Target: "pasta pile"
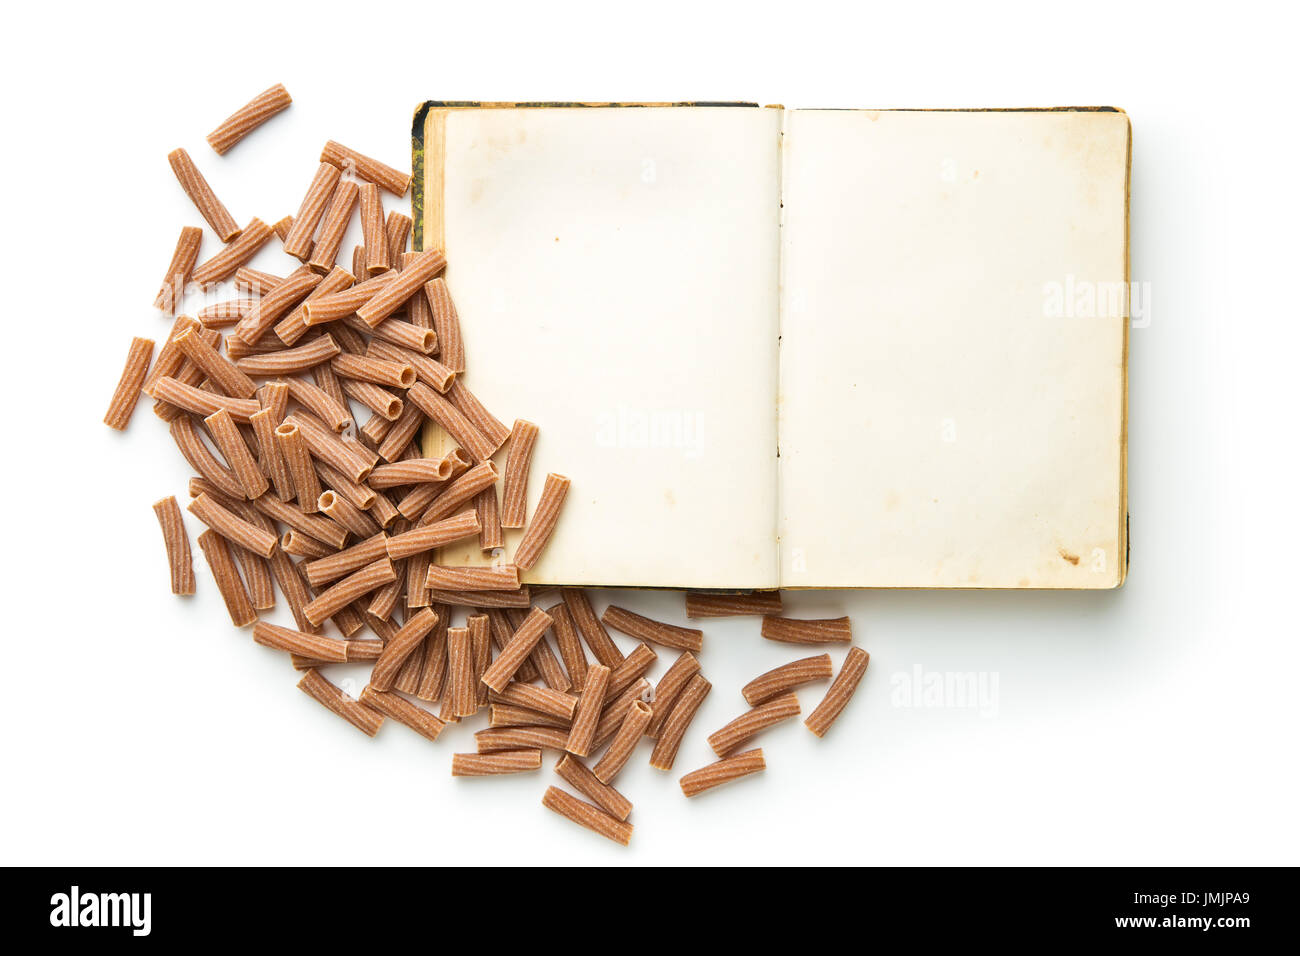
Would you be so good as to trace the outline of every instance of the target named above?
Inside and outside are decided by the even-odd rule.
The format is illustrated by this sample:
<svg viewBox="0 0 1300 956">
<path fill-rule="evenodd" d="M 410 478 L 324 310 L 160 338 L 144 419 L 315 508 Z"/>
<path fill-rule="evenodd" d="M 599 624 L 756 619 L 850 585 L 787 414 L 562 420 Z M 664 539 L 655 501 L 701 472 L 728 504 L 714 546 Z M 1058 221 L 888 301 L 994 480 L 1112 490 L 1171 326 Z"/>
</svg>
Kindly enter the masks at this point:
<svg viewBox="0 0 1300 956">
<path fill-rule="evenodd" d="M 571 479 L 547 473 L 537 506 L 527 514 L 527 490 L 539 426 L 522 419 L 507 427 L 469 390 L 459 319 L 443 276 L 446 261 L 441 250 L 407 251 L 412 221 L 396 210 L 385 213 L 382 194 L 405 195 L 411 176 L 332 141 L 326 144 L 296 214 L 269 225 L 255 217 L 240 228 L 184 149 L 168 156 L 180 184 L 223 246 L 201 264 L 202 229 L 183 227 L 154 304 L 174 319 L 160 350 L 143 337 L 134 339 L 104 422 L 124 430 L 143 394 L 194 472 L 186 509 L 207 528 L 196 539 L 234 626 L 250 627 L 255 643 L 284 652 L 302 676 L 298 688 L 369 736 L 390 719 L 433 741 L 450 725 L 488 709 L 489 726 L 475 734 L 475 752 L 452 755 L 453 776 L 482 776 L 538 770 L 544 749 L 560 754 L 554 773 L 578 795 L 550 786 L 543 806 L 618 843 L 628 844 L 632 803 L 612 785 L 645 737 L 652 741 L 649 764 L 667 772 L 711 685 L 700 672 L 703 631 L 657 621 L 613 605 L 598 616 L 588 594 L 576 588 L 529 588 L 519 576 L 536 565 L 561 517 Z M 793 688 L 833 677 L 829 654 L 788 663 L 751 681 L 742 692 L 751 709 L 708 737 L 719 761 L 680 778 L 687 797 L 765 768 L 762 750 L 741 748 L 767 727 L 801 713 Z M 850 622 L 784 619 L 779 592 L 748 595 L 687 595 L 689 618 L 763 614 L 763 637 L 800 644 L 851 641 Z M 190 545 L 177 499 L 169 496 L 153 504 L 167 550 L 172 593 L 187 596 L 196 590 Z M 291 102 L 283 86 L 273 87 L 236 113 L 207 138 L 220 154 Z M 865 671 L 868 655 L 855 647 L 806 726 L 820 737 L 840 713 Z M 370 680 L 355 700 L 321 672 L 335 663 L 368 663 Z M 274 238 L 300 265 L 286 276 L 255 271 L 248 264 Z M 473 538 L 492 561 L 483 567 L 445 566 L 439 548 Z M 440 458 L 424 458 L 419 442 L 426 425 L 443 429 L 455 446 Z M 361 219 L 363 239 L 346 268 L 335 261 L 354 213 Z M 179 309 L 187 294 L 234 286 L 235 293 L 185 315 Z M 275 607 L 277 587 L 296 625 L 292 629 L 263 619 Z M 659 647 L 677 655 L 655 684 L 647 678 Z M 523 530 L 509 560 L 504 556 L 504 528 Z M 611 628 L 639 642 L 626 655 L 609 635 Z"/>
</svg>

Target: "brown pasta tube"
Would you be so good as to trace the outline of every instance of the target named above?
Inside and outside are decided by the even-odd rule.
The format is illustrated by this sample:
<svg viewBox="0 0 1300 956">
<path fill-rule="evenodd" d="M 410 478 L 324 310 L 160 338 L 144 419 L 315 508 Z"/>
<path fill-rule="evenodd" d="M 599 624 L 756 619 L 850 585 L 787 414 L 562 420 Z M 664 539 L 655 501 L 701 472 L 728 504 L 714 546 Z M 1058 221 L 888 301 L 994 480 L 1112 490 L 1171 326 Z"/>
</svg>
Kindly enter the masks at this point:
<svg viewBox="0 0 1300 956">
<path fill-rule="evenodd" d="M 375 296 L 355 311 L 359 319 L 373 327 L 393 314 L 421 289 L 424 284 L 445 268 L 446 259 L 440 250 L 429 250 L 418 254 L 388 283 Z"/>
<path fill-rule="evenodd" d="M 544 726 L 525 726 L 519 727 L 490 728 L 475 733 L 476 746 L 479 753 L 492 753 L 523 748 L 549 749 L 563 752 L 568 738 L 567 729 Z"/>
<path fill-rule="evenodd" d="M 455 378 L 447 389 L 446 397 L 491 444 L 493 453 L 500 449 L 510 436 L 510 430 L 485 407 L 481 402 L 464 384 L 463 379 Z"/>
<path fill-rule="evenodd" d="M 147 375 L 155 344 L 151 339 L 135 337 L 132 341 L 122 372 L 103 420 L 108 426 L 117 430 L 125 430 L 137 404 Z"/>
<path fill-rule="evenodd" d="M 234 626 L 243 627 L 256 621 L 257 615 L 250 602 L 227 543 L 222 536 L 210 530 L 204 530 L 197 539 L 211 570 L 217 587 Z"/>
<path fill-rule="evenodd" d="M 292 228 L 294 219 L 293 215 L 287 215 L 272 225 L 272 230 L 276 236 L 283 243 Z"/>
<path fill-rule="evenodd" d="M 306 633 L 261 621 L 254 625 L 253 636 L 255 642 L 264 646 L 296 654 L 322 662 L 347 662 L 349 658 L 347 641 L 324 637 L 317 634 Z"/>
<path fill-rule="evenodd" d="M 561 729 L 567 732 L 571 722 L 565 719 L 518 706 L 498 702 L 491 704 L 489 728 L 542 726 Z M 486 690 L 486 685 L 479 685 Z"/>
<path fill-rule="evenodd" d="M 552 534 L 571 483 L 568 477 L 551 472 L 547 476 L 537 508 L 514 553 L 514 562 L 522 570 L 529 570 L 535 566 Z"/>
<path fill-rule="evenodd" d="M 173 314 L 182 298 L 200 250 L 202 238 L 202 230 L 197 227 L 187 226 L 182 229 L 159 291 L 153 305 L 169 314 Z"/>
<path fill-rule="evenodd" d="M 349 170 L 362 179 L 375 183 L 387 191 L 400 198 L 404 195 L 411 182 L 412 176 L 347 147 L 333 140 L 327 142 L 322 150 L 320 158 L 322 162 L 329 162 L 345 170 Z"/>
<path fill-rule="evenodd" d="M 283 244 L 284 252 L 304 262 L 310 258 L 315 232 L 333 195 L 342 171 L 331 163 L 321 163 L 313 177 Z"/>
<path fill-rule="evenodd" d="M 443 482 L 451 479 L 457 459 L 450 456 L 439 458 L 421 458 L 395 462 L 376 466 L 369 479 L 369 483 L 373 488 L 381 490 L 406 485 L 428 482 Z"/>
<path fill-rule="evenodd" d="M 383 715 L 403 724 L 431 741 L 436 741 L 446 724 L 431 713 L 413 704 L 397 694 L 377 690 L 372 686 L 368 685 L 361 691 L 360 702 Z"/>
<path fill-rule="evenodd" d="M 472 716 L 477 711 L 477 694 L 474 682 L 473 652 L 470 635 L 468 628 L 448 628 L 447 643 L 448 667 L 448 676 L 452 686 L 451 694 L 452 710 L 456 717 Z"/>
<path fill-rule="evenodd" d="M 473 500 L 475 510 L 480 524 L 479 541 L 480 551 L 488 553 L 504 548 L 505 541 L 500 518 L 499 501 L 495 485 L 482 490 Z"/>
<path fill-rule="evenodd" d="M 370 511 L 379 499 L 379 494 L 367 485 L 359 484 L 326 463 L 317 461 L 315 466 L 319 476 L 324 483 L 347 499 L 351 504 L 364 511 Z M 377 514 L 372 513 L 372 517 L 379 518 Z"/>
<path fill-rule="evenodd" d="M 358 428 L 358 438 L 369 447 L 377 449 L 392 428 L 395 423 L 373 413 L 364 425 Z"/>
<path fill-rule="evenodd" d="M 293 504 L 281 501 L 276 497 L 264 495 L 253 502 L 254 507 L 266 515 L 336 549 L 341 549 L 346 542 L 347 531 L 332 521 L 319 515 L 309 515 Z"/>
<path fill-rule="evenodd" d="M 504 608 L 492 602 L 485 603 L 481 598 L 473 602 L 488 615 L 492 640 L 498 649 L 504 649 L 509 643 L 522 619 L 510 615 L 510 608 Z M 520 665 L 514 676 L 514 680 L 526 683 L 536 679 L 540 676 L 530 654 Z M 475 592 L 475 596 L 490 594 L 517 594 L 528 589 L 522 588 L 518 591 L 488 592 Z M 458 593 L 432 591 L 429 593 Z"/>
<path fill-rule="evenodd" d="M 398 396 L 375 384 L 351 379 L 342 379 L 339 383 L 346 396 L 358 402 L 375 413 L 391 420 L 397 420 L 405 404 Z"/>
<path fill-rule="evenodd" d="M 438 622 L 425 640 L 425 659 L 415 693 L 422 700 L 433 701 L 441 698 L 446 683 L 447 665 L 447 637 L 450 608 L 439 606 L 430 610 L 438 617 Z"/>
<path fill-rule="evenodd" d="M 282 84 L 277 84 L 258 95 L 234 113 L 207 136 L 207 141 L 218 154 L 224 154 L 249 133 L 289 106 L 292 101 L 288 92 Z"/>
<path fill-rule="evenodd" d="M 237 323 L 256 307 L 258 300 L 247 298 L 237 298 L 203 307 L 196 313 L 196 317 L 205 328 L 223 328 Z"/>
<path fill-rule="evenodd" d="M 191 419 L 188 415 L 181 415 L 172 422 L 169 430 L 178 448 L 186 459 L 213 489 L 236 500 L 242 499 L 244 493 L 242 487 L 234 476 L 209 450 L 199 437 Z"/>
<path fill-rule="evenodd" d="M 685 797 L 692 797 L 721 785 L 766 769 L 762 749 L 753 749 L 718 761 L 683 776 L 679 782 Z"/>
<path fill-rule="evenodd" d="M 311 622 L 318 625 L 354 601 L 380 587 L 391 582 L 396 576 L 396 571 L 391 561 L 385 557 L 363 568 L 337 582 L 304 607 L 304 613 Z M 374 680 L 372 675 L 372 682 L 380 689 L 387 689 Z"/>
<path fill-rule="evenodd" d="M 195 593 L 195 580 L 190 546 L 179 507 L 174 496 L 168 496 L 155 503 L 153 509 L 162 530 L 168 560 L 172 594 L 191 595 Z"/>
<path fill-rule="evenodd" d="M 242 571 L 251 604 L 255 610 L 269 610 L 274 608 L 275 600 L 272 575 L 267 560 L 241 548 L 235 547 L 233 553 Z"/>
<path fill-rule="evenodd" d="M 383 207 L 379 187 L 370 181 L 360 184 L 359 193 L 366 271 L 371 274 L 385 271 L 390 268 L 389 246 Z"/>
<path fill-rule="evenodd" d="M 353 480 L 359 482 L 364 481 L 370 472 L 371 466 L 354 452 L 351 447 L 338 439 L 320 420 L 301 413 L 295 413 L 287 418 L 286 423 L 296 424 L 313 456 L 336 468 Z"/>
<path fill-rule="evenodd" d="M 482 682 L 498 693 L 502 692 L 523 663 L 529 656 L 552 622 L 550 616 L 538 608 L 533 608 L 517 629 L 507 645 L 502 648 L 497 658 L 487 669 L 482 677 Z"/>
<path fill-rule="evenodd" d="M 283 278 L 266 272 L 242 266 L 235 271 L 235 283 L 238 288 L 247 292 L 262 295 L 268 292 L 281 282 Z"/>
<path fill-rule="evenodd" d="M 291 346 L 297 343 L 311 328 L 306 319 L 306 308 L 307 304 L 318 299 L 346 290 L 354 284 L 353 276 L 345 269 L 337 266 L 326 274 L 299 305 L 294 308 L 274 326 L 273 331 L 276 337 L 286 346 Z M 313 372 L 320 371 L 318 366 Z"/>
<path fill-rule="evenodd" d="M 175 339 L 179 334 L 187 329 L 201 329 L 200 324 L 190 317 L 182 315 L 176 318 L 158 354 L 157 359 L 144 381 L 142 390 L 149 392 L 154 382 L 158 379 L 165 376 L 175 377 L 182 367 L 186 359 L 184 354 L 176 344 Z M 208 333 L 216 338 L 220 333 Z"/>
<path fill-rule="evenodd" d="M 203 420 L 212 438 L 226 460 L 242 489 L 244 498 L 254 499 L 266 492 L 269 486 L 268 480 L 259 467 L 241 433 L 226 409 L 219 409 Z"/>
<path fill-rule="evenodd" d="M 351 268 L 354 275 L 364 277 L 369 274 L 366 265 L 366 251 L 364 245 L 356 245 L 353 250 Z M 362 214 L 364 218 L 364 208 Z"/>
<path fill-rule="evenodd" d="M 321 493 L 318 499 L 319 510 L 353 533 L 359 538 L 365 538 L 380 532 L 378 524 L 363 511 L 358 509 L 343 497 L 330 488 Z"/>
<path fill-rule="evenodd" d="M 652 690 L 650 682 L 643 677 L 638 679 L 612 701 L 607 703 L 603 709 L 593 737 L 592 750 L 598 750 L 612 740 L 634 702 L 647 699 Z"/>
<path fill-rule="evenodd" d="M 417 406 L 410 402 L 406 402 L 401 414 L 391 426 L 378 444 L 377 451 L 380 457 L 388 462 L 395 462 L 406 447 L 407 448 L 425 420 L 423 414 Z"/>
<path fill-rule="evenodd" d="M 448 433 L 456 443 L 466 450 L 476 461 L 487 462 L 495 451 L 490 441 L 453 405 L 445 398 L 421 382 L 416 382 L 408 391 L 408 398 Z"/>
<path fill-rule="evenodd" d="M 553 629 L 561 658 L 573 689 L 580 691 L 585 683 L 588 665 L 587 658 L 575 625 L 566 605 L 561 602 L 546 610 L 553 620 Z"/>
<path fill-rule="evenodd" d="M 612 742 L 602 757 L 592 769 L 593 774 L 604 784 L 609 784 L 627 762 L 644 733 L 645 728 L 652 715 L 650 706 L 639 700 L 633 702 Z"/>
<path fill-rule="evenodd" d="M 430 589 L 428 594 L 429 600 L 454 606 L 467 606 L 492 609 L 501 608 L 528 607 L 532 601 L 528 588 L 524 587 L 516 591 L 481 591 L 471 592 Z"/>
<path fill-rule="evenodd" d="M 800 707 L 796 695 L 787 692 L 749 710 L 709 736 L 708 741 L 711 747 L 720 758 L 729 754 L 763 730 L 800 713 Z"/>
<path fill-rule="evenodd" d="M 806 683 L 831 678 L 833 671 L 830 654 L 823 654 L 794 661 L 768 671 L 746 684 L 742 689 L 742 694 L 751 706 L 756 706 Z"/>
<path fill-rule="evenodd" d="M 469 502 L 484 489 L 491 486 L 497 480 L 498 474 L 495 464 L 489 460 L 471 468 L 440 492 L 420 517 L 418 523 L 422 526 L 429 525 L 454 513 Z"/>
<path fill-rule="evenodd" d="M 567 751 L 578 756 L 587 756 L 591 749 L 596 728 L 605 699 L 605 694 L 611 670 L 603 665 L 597 663 L 589 668 L 585 685 L 578 699 L 578 705 L 575 711 L 568 740 L 565 747 Z"/>
<path fill-rule="evenodd" d="M 315 632 L 320 629 L 308 620 L 303 612 L 303 607 L 311 600 L 311 595 L 296 566 L 284 551 L 277 549 L 268 560 L 273 575 L 290 608 L 298 629 L 309 633 Z"/>
<path fill-rule="evenodd" d="M 712 685 L 700 674 L 695 674 L 683 689 L 660 729 L 658 737 L 649 762 L 652 767 L 666 772 L 672 769 L 676 755 L 685 733 Z"/>
<path fill-rule="evenodd" d="M 394 268 L 401 268 L 401 257 L 405 254 L 409 234 L 413 223 L 411 218 L 397 211 L 393 211 L 388 214 L 385 225 L 385 230 L 389 251 L 389 260 Z"/>
<path fill-rule="evenodd" d="M 572 685 L 546 639 L 544 634 L 535 647 L 530 657 L 547 686 L 553 689 L 566 692 L 571 689 Z M 507 614 L 517 614 L 522 615 L 522 611 L 510 610 Z"/>
<path fill-rule="evenodd" d="M 275 448 L 283 461 L 291 478 L 295 498 L 304 513 L 314 513 L 319 510 L 318 502 L 322 489 L 306 443 L 297 424 L 290 422 L 285 422 L 274 429 Z"/>
<path fill-rule="evenodd" d="M 207 494 L 201 494 L 190 502 L 187 509 L 217 533 L 237 545 L 261 557 L 269 557 L 276 547 L 277 536 L 250 523 L 219 504 Z"/>
<path fill-rule="evenodd" d="M 289 375 L 305 371 L 330 359 L 339 354 L 339 347 L 330 335 L 324 334 L 316 337 L 305 344 L 296 348 L 241 359 L 235 364 L 238 369 L 247 374 L 268 376 L 273 375 Z"/>
<path fill-rule="evenodd" d="M 477 754 L 457 753 L 453 755 L 452 768 L 452 776 L 475 776 L 498 775 L 536 770 L 541 768 L 541 751 L 537 749 L 518 749 L 487 754 Z"/>
<path fill-rule="evenodd" d="M 205 417 L 222 408 L 226 409 L 237 422 L 248 424 L 250 416 L 261 409 L 257 400 L 235 398 L 217 394 L 183 383 L 177 379 L 165 376 L 159 379 L 152 387 L 151 393 L 154 398 L 179 408 Z"/>
<path fill-rule="evenodd" d="M 424 285 L 425 301 L 429 310 L 432 326 L 436 331 L 440 344 L 442 363 L 457 374 L 465 372 L 465 353 L 458 315 L 446 285 L 445 279 L 439 276 Z"/>
<path fill-rule="evenodd" d="M 350 723 L 369 736 L 374 737 L 385 719 L 382 714 L 345 694 L 342 690 L 322 676 L 314 669 L 309 669 L 298 683 L 299 688 L 330 710 Z"/>
<path fill-rule="evenodd" d="M 285 379 L 291 397 L 319 420 L 328 430 L 336 435 L 344 431 L 353 421 L 345 400 L 337 399 L 319 387 L 297 378 Z"/>
<path fill-rule="evenodd" d="M 280 549 L 288 554 L 311 559 L 318 559 L 327 557 L 335 553 L 330 547 L 294 529 L 290 529 L 283 534 L 280 541 Z"/>
<path fill-rule="evenodd" d="M 606 702 L 611 701 L 632 683 L 645 674 L 657 659 L 657 654 L 646 644 L 640 643 L 628 656 L 611 670 L 606 691 Z"/>
<path fill-rule="evenodd" d="M 489 688 L 482 681 L 482 677 L 490 665 L 492 656 L 492 648 L 489 619 L 486 614 L 472 614 L 467 617 L 467 628 L 469 632 L 473 667 L 472 685 L 476 704 L 476 710 L 487 703 Z M 548 719 L 543 715 L 538 715 L 544 722 Z"/>
<path fill-rule="evenodd" d="M 580 800 L 563 790 L 550 785 L 544 795 L 542 803 L 545 807 L 602 836 L 624 846 L 629 844 L 633 830 L 633 826 L 611 815 L 598 807 Z"/>
<path fill-rule="evenodd" d="M 426 586 L 433 589 L 470 591 L 483 590 L 501 590 L 517 588 L 519 584 L 518 569 L 512 565 L 477 567 L 454 567 L 431 565 L 427 574 Z"/>
<path fill-rule="evenodd" d="M 848 616 L 835 619 L 799 620 L 768 615 L 763 618 L 761 629 L 762 636 L 770 640 L 787 643 L 804 644 L 835 643 L 847 643 L 852 640 L 851 623 Z"/>
<path fill-rule="evenodd" d="M 282 421 L 287 411 L 290 396 L 288 386 L 283 382 L 269 382 L 258 388 L 257 397 L 263 409 L 272 411 L 276 418 L 275 423 Z"/>
<path fill-rule="evenodd" d="M 387 643 L 371 674 L 370 683 L 376 690 L 387 691 L 406 660 L 421 644 L 438 623 L 440 617 L 429 608 L 423 608 L 404 623 Z"/>
<path fill-rule="evenodd" d="M 193 270 L 192 279 L 205 290 L 217 283 L 227 279 L 254 257 L 274 234 L 270 226 L 254 216 L 235 240 Z"/>
<path fill-rule="evenodd" d="M 234 327 L 234 336 L 251 345 L 264 338 L 281 319 L 304 300 L 323 280 L 322 276 L 307 266 L 301 266 L 259 300 L 254 308 Z"/>
<path fill-rule="evenodd" d="M 570 694 L 528 684 L 513 682 L 507 685 L 499 692 L 494 692 L 488 696 L 492 700 L 545 714 L 562 719 L 567 727 L 571 724 L 579 702 L 578 698 Z"/>
<path fill-rule="evenodd" d="M 612 605 L 607 608 L 602 616 L 602 620 L 606 625 L 638 639 L 667 647 L 698 652 L 702 649 L 703 631 L 659 622 Z"/>
<path fill-rule="evenodd" d="M 364 353 L 368 357 L 415 365 L 409 358 L 415 357 L 426 366 L 424 378 L 441 391 L 449 385 L 452 373 L 428 355 L 438 347 L 436 334 L 432 329 L 420 328 L 405 320 L 397 317 L 386 319 L 373 328 L 349 315 L 341 320 L 347 328 L 369 338 Z M 421 375 L 420 369 L 416 368 L 417 377 Z"/>
<path fill-rule="evenodd" d="M 397 273 L 385 272 L 344 288 L 336 292 L 306 301 L 303 308 L 304 321 L 308 327 L 345 319 L 376 295 L 382 289 L 392 282 Z"/>
<path fill-rule="evenodd" d="M 869 654 L 857 647 L 850 648 L 845 660 L 822 701 L 806 719 L 805 724 L 812 733 L 819 737 L 823 736 L 838 717 L 852 696 L 865 673 L 869 662 Z"/>
<path fill-rule="evenodd" d="M 386 620 L 390 619 L 397 605 L 399 597 L 405 592 L 405 569 L 404 562 L 395 563 L 396 576 L 394 581 L 375 592 L 367 608 L 367 614 L 377 619 Z"/>
<path fill-rule="evenodd" d="M 335 373 L 341 377 L 397 388 L 408 389 L 416 383 L 415 371 L 410 365 L 390 362 L 344 353 L 335 357 L 331 362 L 331 367 Z"/>
<path fill-rule="evenodd" d="M 515 421 L 509 437 L 509 452 L 504 473 L 503 498 L 501 512 L 501 525 L 506 528 L 523 528 L 526 520 L 526 496 L 528 472 L 534 445 L 538 434 L 538 426 L 528 421 L 520 419 Z"/>
<path fill-rule="evenodd" d="M 324 273 L 332 270 L 358 198 L 358 187 L 355 182 L 344 179 L 337 183 L 321 223 L 308 264 L 312 269 Z"/>
<path fill-rule="evenodd" d="M 209 379 L 227 395 L 243 399 L 250 399 L 255 395 L 257 386 L 249 377 L 207 343 L 196 330 L 188 329 L 181 332 L 176 339 L 177 346 Z"/>
<path fill-rule="evenodd" d="M 472 511 L 466 511 L 445 520 L 426 526 L 390 536 L 387 541 L 388 555 L 395 560 L 426 552 L 477 533 L 479 529 L 477 515 Z"/>
<path fill-rule="evenodd" d="M 686 685 L 701 669 L 697 658 L 689 651 L 684 651 L 674 662 L 655 685 L 652 707 L 652 716 L 646 728 L 646 734 L 653 738 L 657 737 L 660 730 L 682 690 Z"/>
<path fill-rule="evenodd" d="M 562 598 L 578 630 L 598 662 L 612 668 L 620 663 L 624 656 L 610 636 L 604 625 L 597 616 L 585 592 L 578 589 L 566 588 L 561 591 Z"/>
<path fill-rule="evenodd" d="M 780 614 L 783 610 L 781 591 L 766 591 L 747 594 L 714 594 L 694 592 L 687 592 L 685 600 L 687 617 L 691 619 L 736 616 Z"/>
<path fill-rule="evenodd" d="M 632 802 L 614 788 L 600 781 L 580 760 L 567 753 L 555 765 L 556 774 L 616 820 L 626 821 L 632 809 Z"/>
<path fill-rule="evenodd" d="M 241 233 L 237 223 L 217 197 L 185 149 L 177 149 L 168 154 L 168 161 L 179 183 L 196 208 L 223 243 L 228 243 Z"/>
</svg>

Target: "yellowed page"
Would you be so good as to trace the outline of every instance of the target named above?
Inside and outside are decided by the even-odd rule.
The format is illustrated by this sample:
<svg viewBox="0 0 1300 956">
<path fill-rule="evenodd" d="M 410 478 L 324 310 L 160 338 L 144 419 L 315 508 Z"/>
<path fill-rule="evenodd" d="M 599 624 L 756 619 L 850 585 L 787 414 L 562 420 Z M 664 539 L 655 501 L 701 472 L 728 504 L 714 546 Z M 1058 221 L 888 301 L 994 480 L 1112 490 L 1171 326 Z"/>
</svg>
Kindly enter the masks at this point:
<svg viewBox="0 0 1300 956">
<path fill-rule="evenodd" d="M 1128 120 L 1116 112 L 793 111 L 785 115 L 779 522 L 783 587 L 887 587 L 1106 588 L 1122 582 L 1124 563 L 1124 375 L 1127 305 L 1115 312 L 1104 299 L 1127 280 L 1126 223 Z"/>
<path fill-rule="evenodd" d="M 436 118 L 445 156 L 442 203 L 449 286 L 463 325 L 467 357 L 466 383 L 507 426 L 518 416 L 540 426 L 527 494 L 531 516 L 549 470 L 568 475 L 573 483 L 556 532 L 540 563 L 523 578 L 532 583 L 681 587 L 771 587 L 776 581 L 775 405 L 778 261 L 779 111 L 741 108 L 530 108 L 452 110 Z M 443 563 L 482 563 L 476 541 L 472 547 L 443 550 Z M 507 532 L 506 561 L 520 534 Z"/>
</svg>

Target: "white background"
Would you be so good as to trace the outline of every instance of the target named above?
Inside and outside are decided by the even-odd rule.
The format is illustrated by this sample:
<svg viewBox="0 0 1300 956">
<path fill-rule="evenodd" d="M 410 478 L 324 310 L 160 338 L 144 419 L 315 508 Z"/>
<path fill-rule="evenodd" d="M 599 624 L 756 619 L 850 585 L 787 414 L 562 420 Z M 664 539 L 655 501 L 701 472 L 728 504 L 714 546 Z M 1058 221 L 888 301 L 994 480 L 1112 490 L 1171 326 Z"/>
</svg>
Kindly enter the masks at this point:
<svg viewBox="0 0 1300 956">
<path fill-rule="evenodd" d="M 261 4 L 17 7 L 6 12 L 4 153 L 5 399 L 13 419 L 3 468 L 6 664 L 1 710 L 0 862 L 54 864 L 409 863 L 1296 863 L 1296 573 L 1297 151 L 1292 20 L 1242 2 L 1206 16 L 1185 8 L 1093 3 L 1055 12 L 1046 6 L 785 4 L 714 11 L 700 4 L 490 6 L 478 17 L 468 5 Z M 499 780 L 452 780 L 449 754 L 473 748 L 468 729 L 451 729 L 434 745 L 393 724 L 371 741 L 304 697 L 287 662 L 230 627 L 200 557 L 198 598 L 172 598 L 151 502 L 184 491 L 187 470 L 145 403 L 125 437 L 99 424 L 132 334 L 162 337 L 166 323 L 149 307 L 181 225 L 196 219 L 168 169 L 166 152 L 186 146 L 239 221 L 293 213 L 327 137 L 406 166 L 412 109 L 421 99 L 742 99 L 809 107 L 1118 104 L 1133 118 L 1132 274 L 1152 286 L 1152 326 L 1132 333 L 1130 416 L 1132 571 L 1117 593 L 858 593 L 797 596 L 795 611 L 849 613 L 873 663 L 857 698 L 824 741 L 793 722 L 763 736 L 768 773 L 690 802 L 640 755 L 618 784 L 635 801 L 633 846 L 623 851 L 545 811 L 539 801 L 552 771 Z M 682 771 L 707 761 L 706 734 L 741 711 L 740 684 L 793 654 L 759 639 L 754 620 L 707 624 L 703 666 L 714 687 L 678 760 Z M 927 672 L 988 672 L 998 679 L 997 711 L 896 706 L 894 680 L 919 666 Z M 275 81 L 288 85 L 295 105 L 221 159 L 202 136 L 240 104 Z M 677 595 L 617 595 L 618 602 L 680 623 Z"/>
</svg>

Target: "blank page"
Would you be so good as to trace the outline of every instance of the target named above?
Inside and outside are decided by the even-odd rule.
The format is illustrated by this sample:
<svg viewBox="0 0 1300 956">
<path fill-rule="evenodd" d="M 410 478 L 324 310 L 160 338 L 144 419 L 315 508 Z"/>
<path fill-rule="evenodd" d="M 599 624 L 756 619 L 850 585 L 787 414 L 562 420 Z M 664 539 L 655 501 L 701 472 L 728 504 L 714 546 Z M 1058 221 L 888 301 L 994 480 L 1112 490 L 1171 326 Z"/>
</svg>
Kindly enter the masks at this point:
<svg viewBox="0 0 1300 956">
<path fill-rule="evenodd" d="M 1122 581 L 1124 569 L 1124 388 L 1127 306 L 1108 308 L 1127 277 L 1126 210 L 1129 125 L 1125 114 L 1112 112 L 795 111 L 785 115 L 780 453 L 781 579 L 786 587 L 1113 587 Z"/>
<path fill-rule="evenodd" d="M 573 484 L 551 544 L 525 581 L 542 584 L 770 588 L 776 581 L 775 422 L 780 112 L 751 108 L 504 108 L 433 111 L 425 143 L 443 142 L 442 213 L 449 287 L 463 326 L 467 357 L 465 383 L 508 427 L 517 416 L 540 426 L 528 488 L 530 517 L 549 471 L 569 475 Z M 483 563 L 476 541 L 442 552 L 443 563 Z M 436 244 L 435 199 L 426 198 L 425 248 Z M 506 560 L 519 532 L 508 532 Z"/>
</svg>

